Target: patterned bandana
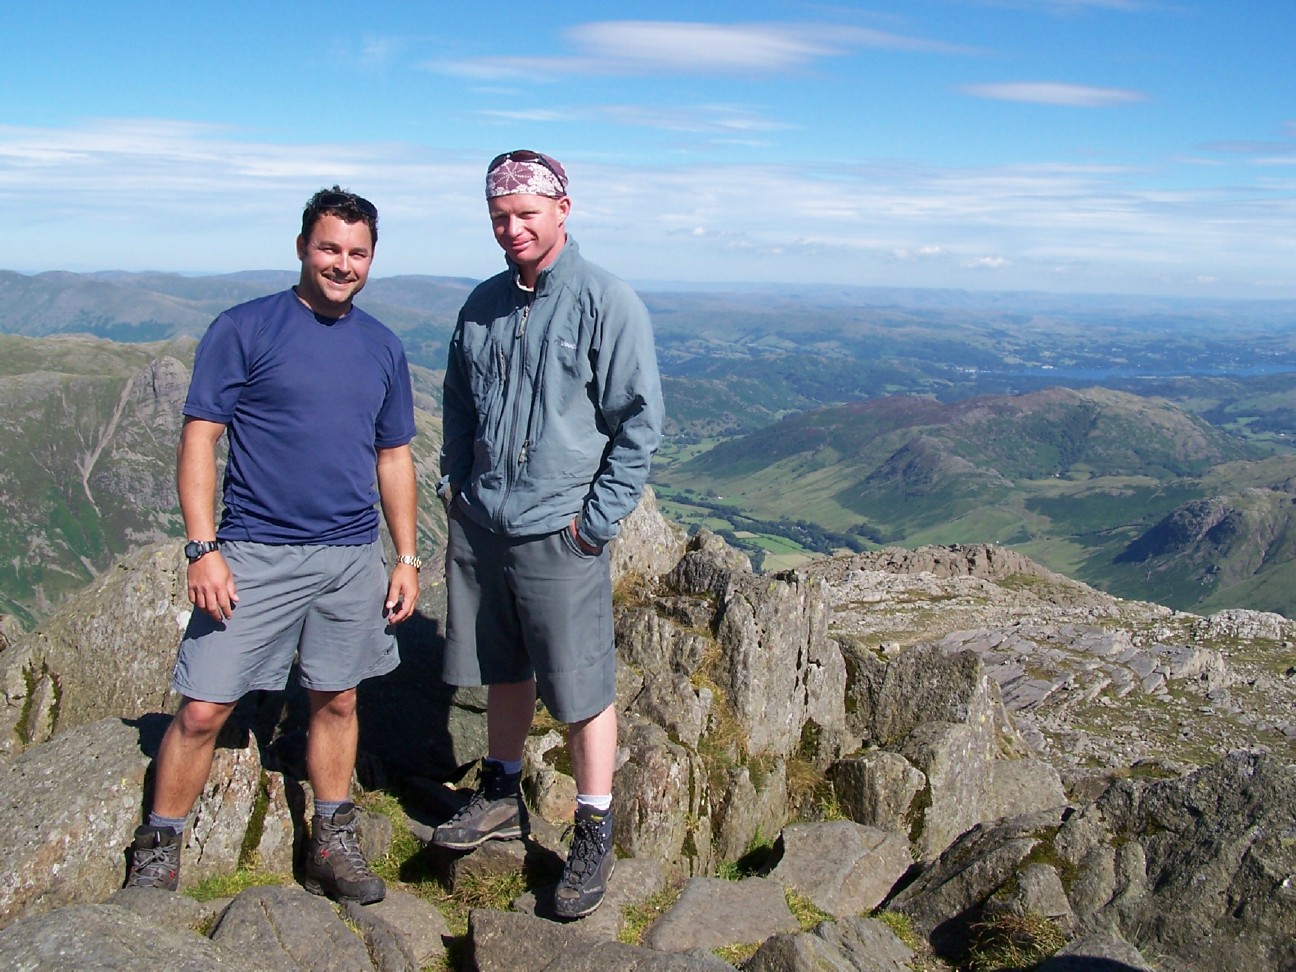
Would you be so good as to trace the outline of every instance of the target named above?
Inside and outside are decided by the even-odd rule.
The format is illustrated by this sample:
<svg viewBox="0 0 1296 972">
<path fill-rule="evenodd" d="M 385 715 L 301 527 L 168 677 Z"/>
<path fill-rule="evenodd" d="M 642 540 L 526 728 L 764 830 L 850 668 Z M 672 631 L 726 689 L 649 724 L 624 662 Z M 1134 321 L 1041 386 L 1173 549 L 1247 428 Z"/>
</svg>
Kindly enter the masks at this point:
<svg viewBox="0 0 1296 972">
<path fill-rule="evenodd" d="M 512 194 L 531 194 L 561 199 L 567 195 L 567 176 L 561 164 L 548 156 L 526 150 L 520 150 L 502 155 L 495 160 L 487 173 L 486 182 L 486 195 L 487 199 Z"/>
</svg>

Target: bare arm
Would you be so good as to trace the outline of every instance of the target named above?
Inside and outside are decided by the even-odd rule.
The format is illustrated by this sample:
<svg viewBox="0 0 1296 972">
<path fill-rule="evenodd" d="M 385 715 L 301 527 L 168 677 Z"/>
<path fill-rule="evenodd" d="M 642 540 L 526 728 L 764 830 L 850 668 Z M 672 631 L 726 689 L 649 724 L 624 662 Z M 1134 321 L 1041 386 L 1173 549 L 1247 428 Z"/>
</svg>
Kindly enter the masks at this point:
<svg viewBox="0 0 1296 972">
<path fill-rule="evenodd" d="M 377 449 L 377 479 L 382 511 L 398 555 L 416 555 L 416 517 L 417 491 L 415 471 L 410 446 Z M 408 564 L 398 564 L 393 568 L 385 606 L 390 624 L 399 624 L 412 614 L 419 596 L 418 571 Z"/>
<path fill-rule="evenodd" d="M 225 430 L 225 424 L 186 417 L 177 451 L 177 490 L 187 538 L 197 540 L 215 540 L 216 446 Z M 205 555 L 188 566 L 187 575 L 188 596 L 194 606 L 220 621 L 232 616 L 237 597 L 235 581 L 225 560 L 218 550 Z"/>
</svg>

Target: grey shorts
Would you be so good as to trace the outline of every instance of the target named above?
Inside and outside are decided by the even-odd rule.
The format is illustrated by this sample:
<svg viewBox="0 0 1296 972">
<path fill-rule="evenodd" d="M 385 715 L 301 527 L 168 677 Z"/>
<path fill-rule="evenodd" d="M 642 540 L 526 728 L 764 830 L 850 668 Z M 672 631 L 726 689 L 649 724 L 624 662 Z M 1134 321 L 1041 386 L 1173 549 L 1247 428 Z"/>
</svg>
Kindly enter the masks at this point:
<svg viewBox="0 0 1296 972">
<path fill-rule="evenodd" d="M 556 720 L 566 723 L 578 722 L 603 712 L 615 700 L 615 657 L 609 556 L 606 547 L 597 556 L 580 551 L 566 529 L 544 537 L 504 538 L 478 525 L 455 502 L 448 517 L 447 584 L 448 610 L 443 680 L 456 686 L 523 682 L 535 677 L 539 696 Z"/>
<path fill-rule="evenodd" d="M 233 573 L 238 599 L 231 618 L 218 623 L 205 612 L 193 610 L 174 668 L 173 689 L 186 697 L 211 702 L 235 702 L 250 690 L 279 690 L 286 686 L 292 662 L 299 655 L 301 686 L 311 690 L 331 692 L 354 688 L 361 680 L 390 672 L 400 663 L 394 632 L 384 618 L 387 578 L 380 542 L 359 546 L 271 545 L 243 542 L 222 542 L 221 551 Z"/>
</svg>

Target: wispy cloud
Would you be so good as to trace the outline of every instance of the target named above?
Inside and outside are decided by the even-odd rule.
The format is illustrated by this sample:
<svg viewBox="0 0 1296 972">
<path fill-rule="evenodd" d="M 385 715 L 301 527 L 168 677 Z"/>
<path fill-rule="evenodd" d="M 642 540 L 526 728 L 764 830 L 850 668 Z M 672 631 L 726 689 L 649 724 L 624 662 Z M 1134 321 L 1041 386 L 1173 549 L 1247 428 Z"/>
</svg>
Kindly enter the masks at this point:
<svg viewBox="0 0 1296 972">
<path fill-rule="evenodd" d="M 1003 83 L 975 84 L 962 86 L 957 90 L 972 96 L 996 100 L 1071 107 L 1110 107 L 1148 100 L 1146 94 L 1132 89 L 1101 87 L 1055 82 L 1009 82 Z"/>
<path fill-rule="evenodd" d="M 483 57 L 426 65 L 431 69 L 479 79 L 517 76 L 554 78 L 570 75 L 638 75 L 671 74 L 740 76 L 778 74 L 803 70 L 823 59 L 848 55 L 865 49 L 939 53 L 967 53 L 970 49 L 962 45 L 849 26 L 774 23 L 734 24 L 657 21 L 608 21 L 576 25 L 563 32 L 571 52 L 554 56 L 534 57 Z"/>
<path fill-rule="evenodd" d="M 1065 273 L 1069 289 L 1172 290 L 1198 278 L 1219 277 L 1218 289 L 1269 280 L 1292 291 L 1291 254 L 1296 252 L 1296 193 L 1291 182 L 1176 190 L 1147 188 L 1149 172 L 1120 166 L 1048 164 L 963 168 L 912 163 L 883 165 L 799 164 L 622 165 L 580 156 L 565 158 L 574 188 L 573 232 L 595 259 L 624 276 L 647 279 L 878 281 L 909 285 L 1039 287 L 1046 278 Z M 307 194 L 338 181 L 376 200 L 384 217 L 378 272 L 483 275 L 500 265 L 480 203 L 481 158 L 464 159 L 411 143 L 281 144 L 244 130 L 162 121 L 98 121 L 70 129 L 0 127 L 0 202 L 13 238 L 22 239 L 23 269 L 181 269 L 215 271 L 291 265 L 294 221 Z M 91 249 L 71 245 L 89 224 L 107 241 Z"/>
</svg>

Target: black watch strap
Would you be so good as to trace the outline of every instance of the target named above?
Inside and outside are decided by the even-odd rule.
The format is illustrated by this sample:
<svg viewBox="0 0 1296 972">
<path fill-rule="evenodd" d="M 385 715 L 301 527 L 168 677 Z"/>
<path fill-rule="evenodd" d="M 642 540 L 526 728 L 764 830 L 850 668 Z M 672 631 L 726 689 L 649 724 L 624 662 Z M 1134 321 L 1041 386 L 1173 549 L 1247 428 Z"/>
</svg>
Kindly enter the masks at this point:
<svg viewBox="0 0 1296 972">
<path fill-rule="evenodd" d="M 219 542 L 214 540 L 208 541 L 189 540 L 184 547 L 184 552 L 187 559 L 191 564 L 201 559 L 206 554 L 215 551 L 219 549 Z"/>
</svg>

